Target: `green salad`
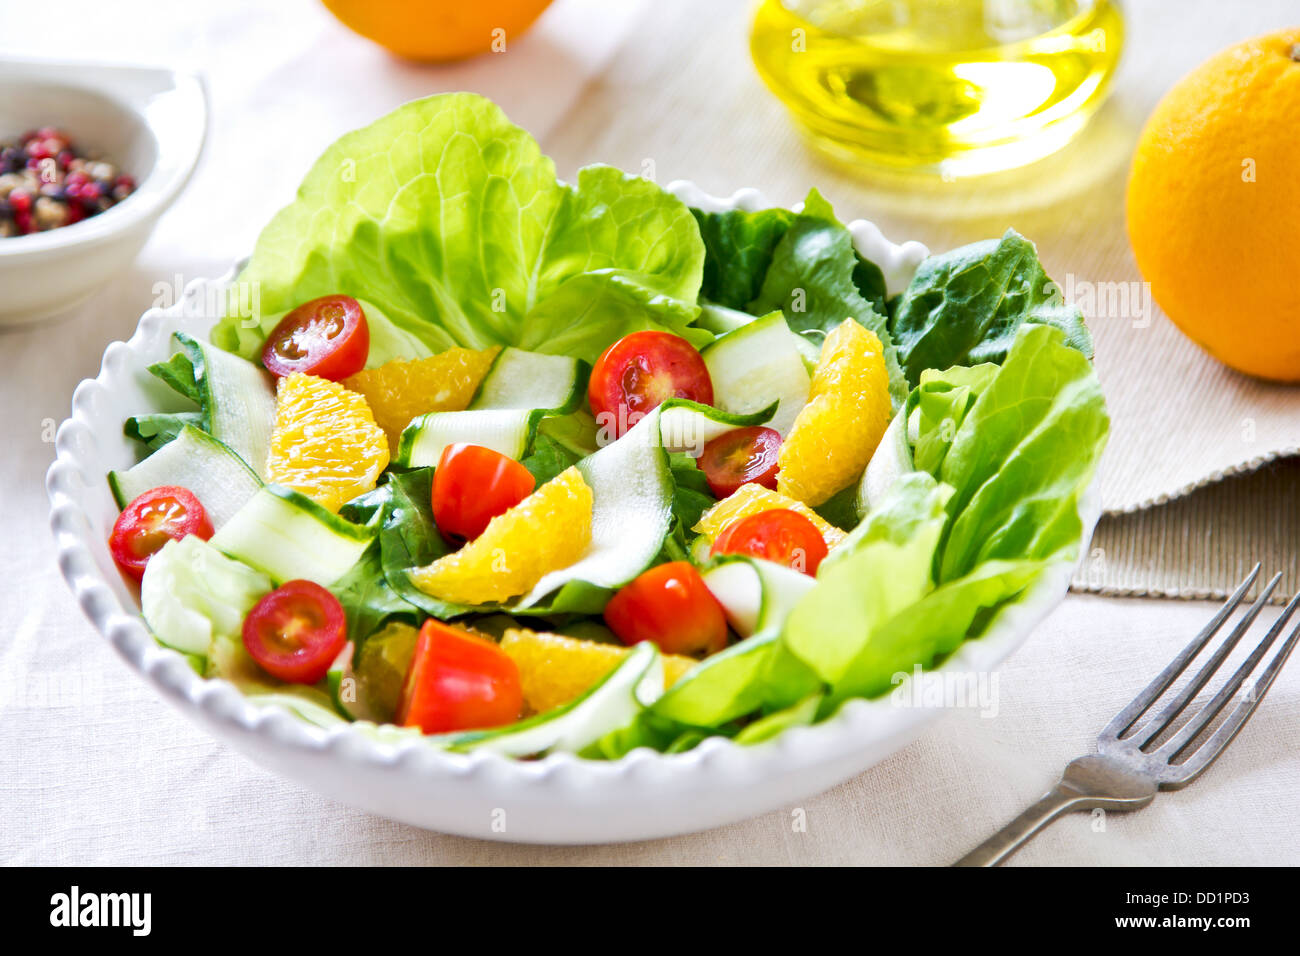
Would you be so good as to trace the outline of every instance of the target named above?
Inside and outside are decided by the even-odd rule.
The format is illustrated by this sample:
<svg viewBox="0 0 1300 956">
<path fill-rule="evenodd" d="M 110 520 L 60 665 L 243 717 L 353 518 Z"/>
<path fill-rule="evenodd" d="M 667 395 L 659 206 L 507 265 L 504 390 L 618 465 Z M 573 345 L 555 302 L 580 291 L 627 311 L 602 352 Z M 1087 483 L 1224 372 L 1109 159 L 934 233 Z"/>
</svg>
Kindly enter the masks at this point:
<svg viewBox="0 0 1300 956">
<path fill-rule="evenodd" d="M 847 699 L 880 697 L 916 668 L 933 668 L 1027 594 L 1052 567 L 1077 561 L 1085 533 L 1079 506 L 1107 440 L 1108 418 L 1081 312 L 1061 299 L 1029 241 L 1014 232 L 924 259 L 903 288 L 893 288 L 817 191 L 798 210 L 695 210 L 654 183 L 599 164 L 562 183 L 534 140 L 482 96 L 450 93 L 413 102 L 334 143 L 311 169 L 293 201 L 266 225 L 216 324 L 176 333 L 174 355 L 148 370 L 175 398 L 124 423 L 141 458 L 107 479 L 121 510 L 108 544 L 124 576 L 139 583 L 142 613 L 157 641 L 186 655 L 196 670 L 325 728 L 355 722 L 377 737 L 529 758 L 560 751 L 613 760 L 640 746 L 676 753 L 717 735 L 748 745 L 832 716 Z"/>
</svg>

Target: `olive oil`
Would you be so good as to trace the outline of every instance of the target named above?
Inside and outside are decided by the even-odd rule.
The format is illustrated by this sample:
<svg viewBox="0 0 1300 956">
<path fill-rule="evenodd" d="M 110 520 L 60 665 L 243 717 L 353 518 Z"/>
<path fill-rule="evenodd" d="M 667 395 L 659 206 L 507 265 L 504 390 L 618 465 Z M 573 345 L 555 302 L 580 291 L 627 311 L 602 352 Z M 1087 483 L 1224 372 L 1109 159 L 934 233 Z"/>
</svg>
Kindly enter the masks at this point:
<svg viewBox="0 0 1300 956">
<path fill-rule="evenodd" d="M 1123 15 L 1112 0 L 762 0 L 751 31 L 751 55 L 764 82 L 786 104 L 815 145 L 839 159 L 872 166 L 940 173 L 946 178 L 1006 170 L 1040 159 L 1067 144 L 1084 126 L 1103 101 L 1119 60 L 1123 39 Z"/>
</svg>

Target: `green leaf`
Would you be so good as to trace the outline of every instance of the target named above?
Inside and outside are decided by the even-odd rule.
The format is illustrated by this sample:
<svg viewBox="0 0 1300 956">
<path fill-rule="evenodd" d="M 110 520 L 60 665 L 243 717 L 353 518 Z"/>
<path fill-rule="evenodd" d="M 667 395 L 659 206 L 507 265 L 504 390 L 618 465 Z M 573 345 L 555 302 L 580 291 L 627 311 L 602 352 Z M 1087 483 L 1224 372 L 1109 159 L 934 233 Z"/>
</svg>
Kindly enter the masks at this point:
<svg viewBox="0 0 1300 956">
<path fill-rule="evenodd" d="M 205 398 L 199 385 L 195 367 L 192 359 L 186 351 L 177 351 L 168 361 L 153 364 L 148 367 L 148 371 L 181 395 L 197 404 L 202 404 Z"/>
<path fill-rule="evenodd" d="M 553 164 L 527 132 L 511 124 L 497 105 L 475 94 L 453 93 L 416 100 L 335 142 L 312 167 L 293 202 L 265 228 L 240 279 L 259 290 L 256 322 L 231 314 L 213 330 L 213 341 L 247 356 L 255 353 L 275 319 L 300 302 L 329 293 L 351 294 L 382 315 L 389 339 L 404 336 L 435 352 L 456 345 L 479 349 L 500 343 L 594 360 L 611 341 L 637 329 L 666 328 L 702 345 L 713 336 L 693 327 L 705 250 L 688 207 L 653 183 L 601 165 L 580 170 L 576 186 L 558 182 Z"/>
<path fill-rule="evenodd" d="M 161 413 L 136 416 L 127 419 L 124 425 L 124 434 L 131 439 L 144 443 L 151 451 L 155 451 L 172 441 L 186 425 L 198 428 L 203 428 L 203 416 L 201 412 L 179 412 L 175 413 Z"/>
<path fill-rule="evenodd" d="M 706 251 L 700 298 L 734 310 L 745 310 L 749 303 L 758 297 L 777 246 L 796 217 L 792 211 L 780 208 L 772 208 L 754 212 L 735 210 L 709 214 L 693 208 Z"/>
<path fill-rule="evenodd" d="M 697 460 L 686 453 L 670 453 L 669 463 L 674 485 L 672 506 L 673 518 L 671 530 L 665 539 L 660 561 L 692 561 L 691 546 L 698 535 L 693 529 L 704 512 L 716 503 L 703 471 L 699 469 Z"/>
<path fill-rule="evenodd" d="M 849 540 L 837 547 L 834 560 L 827 558 L 819 569 L 816 586 L 803 597 L 786 619 L 782 638 L 790 651 L 838 691 L 849 672 L 865 654 L 875 667 L 884 666 L 869 648 L 877 630 L 932 590 L 932 566 L 947 518 L 943 504 L 948 491 L 927 476 L 919 476 L 919 480 L 897 482 L 878 508 L 874 508 Z M 891 667 L 895 662 L 888 654 L 882 656 Z"/>
<path fill-rule="evenodd" d="M 906 397 L 907 387 L 888 332 L 884 277 L 878 266 L 859 257 L 850 233 L 836 218 L 829 203 L 813 189 L 799 215 L 778 209 L 745 212 L 705 213 L 695 210 L 707 251 L 703 297 L 729 308 L 741 308 L 757 317 L 778 309 L 784 313 L 791 329 L 812 340 L 818 348 L 827 332 L 850 317 L 877 334 L 884 348 L 895 407 Z M 749 300 L 740 299 L 742 293 L 757 289 Z"/>
<path fill-rule="evenodd" d="M 855 481 L 822 504 L 813 509 L 820 516 L 834 526 L 845 531 L 852 530 L 859 522 L 857 501 L 858 497 L 858 483 Z"/>
<path fill-rule="evenodd" d="M 841 676 L 828 705 L 853 697 L 874 697 L 886 692 L 917 666 L 928 670 L 968 638 L 979 636 L 976 622 L 1023 591 L 1038 578 L 1048 562 L 1036 558 L 1017 561 L 989 561 L 964 577 L 941 585 L 879 625 Z"/>
<path fill-rule="evenodd" d="M 737 743 L 745 745 L 753 745 L 773 738 L 791 727 L 809 725 L 814 722 L 824 697 L 823 693 L 815 693 L 788 707 L 774 712 L 751 723 L 738 733 L 735 738 Z"/>
<path fill-rule="evenodd" d="M 866 520 L 861 522 L 822 562 L 821 568 L 829 568 L 855 553 L 858 548 L 872 541 L 881 540 L 902 546 L 918 535 L 927 534 L 927 527 L 936 520 L 943 522 L 946 514 L 944 506 L 954 492 L 949 486 L 940 484 L 926 472 L 913 472 L 904 475 L 894 482 L 881 502 L 869 512 Z"/>
<path fill-rule="evenodd" d="M 670 453 L 669 464 L 674 484 L 673 511 L 675 517 L 691 538 L 695 536 L 690 531 L 699 521 L 704 512 L 717 503 L 703 471 L 699 468 L 697 459 L 686 453 Z"/>
<path fill-rule="evenodd" d="M 556 440 L 544 434 L 538 434 L 534 440 L 531 453 L 521 460 L 521 464 L 533 475 L 537 486 L 540 486 L 558 475 L 579 460 L 581 456 L 574 453 Z"/>
<path fill-rule="evenodd" d="M 1109 422 L 1100 385 L 1089 361 L 1073 347 L 1059 329 L 1041 324 L 1021 327 L 1001 369 L 985 386 L 961 422 L 936 477 L 956 489 L 947 507 L 954 517 L 943 548 L 938 580 L 948 582 L 969 573 L 984 561 L 1045 558 L 1076 545 L 1081 532 L 1077 501 L 1093 475 L 1105 445 Z"/>
<path fill-rule="evenodd" d="M 1069 345 L 1091 358 L 1093 344 L 1078 307 L 1064 303 L 1057 287 L 1046 275 L 1033 244 L 1011 229 L 999 240 L 984 240 L 924 260 L 897 305 L 889 328 L 909 383 L 917 385 L 924 370 L 1003 362 L 1021 324 L 1034 323 L 1055 326 L 1064 332 Z"/>
<path fill-rule="evenodd" d="M 410 583 L 405 570 L 426 565 L 450 551 L 433 518 L 431 500 L 432 468 L 420 468 L 408 472 L 392 474 L 389 479 L 390 499 L 384 507 L 382 522 L 378 538 L 381 550 L 381 567 L 387 584 L 394 592 L 412 605 L 433 616 L 444 619 L 460 616 L 476 609 L 446 602 L 426 594 Z"/>
<path fill-rule="evenodd" d="M 914 407 L 918 434 L 913 453 L 915 468 L 937 475 L 959 427 L 978 396 L 996 376 L 999 367 L 988 363 L 972 368 L 954 367 L 941 373 L 929 369 L 921 374 L 921 383 L 909 399 L 909 408 Z"/>
<path fill-rule="evenodd" d="M 380 630 L 390 619 L 397 619 L 416 626 L 423 617 L 417 608 L 398 594 L 387 581 L 383 573 L 380 541 L 371 543 L 353 568 L 330 588 L 343 607 L 346 616 L 348 638 L 359 648 L 368 637 Z"/>
</svg>

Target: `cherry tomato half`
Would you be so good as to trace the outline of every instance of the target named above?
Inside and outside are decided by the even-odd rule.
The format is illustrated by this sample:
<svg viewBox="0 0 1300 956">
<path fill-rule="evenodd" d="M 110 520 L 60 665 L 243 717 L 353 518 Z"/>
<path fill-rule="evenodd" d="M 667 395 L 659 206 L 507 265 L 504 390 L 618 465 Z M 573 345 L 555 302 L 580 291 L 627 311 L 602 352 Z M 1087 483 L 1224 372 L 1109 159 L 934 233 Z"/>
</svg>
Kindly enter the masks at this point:
<svg viewBox="0 0 1300 956">
<path fill-rule="evenodd" d="M 699 352 L 685 339 L 667 332 L 648 330 L 627 335 L 613 343 L 596 361 L 589 381 L 588 397 L 598 425 L 615 438 L 620 437 L 641 418 L 667 399 L 677 397 L 709 405 L 713 404 L 713 389 L 709 373 Z"/>
<path fill-rule="evenodd" d="M 250 611 L 243 622 L 242 635 L 244 646 L 257 663 L 271 675 L 285 681 L 312 685 L 324 677 L 346 642 L 346 616 L 341 604 L 333 594 L 318 584 L 305 580 L 291 580 L 262 598 Z"/>
<path fill-rule="evenodd" d="M 664 653 L 689 655 L 698 653 L 711 654 L 723 649 L 727 642 L 727 628 L 723 610 L 693 565 L 683 560 L 659 565 L 644 572 L 622 588 L 610 599 L 604 611 L 605 622 L 628 645 L 648 640 L 656 644 Z"/>
<path fill-rule="evenodd" d="M 492 519 L 523 501 L 535 488 L 535 477 L 520 463 L 489 448 L 467 443 L 453 443 L 443 450 L 432 480 L 432 507 L 435 523 L 444 537 L 452 544 L 459 544 L 479 536 Z"/>
<path fill-rule="evenodd" d="M 715 497 L 721 499 L 730 495 L 745 483 L 755 483 L 773 490 L 777 488 L 778 456 L 782 441 L 781 435 L 774 429 L 757 426 L 738 428 L 714 438 L 705 445 L 698 462 Z"/>
<path fill-rule="evenodd" d="M 116 519 L 109 540 L 109 548 L 115 562 L 124 573 L 137 581 L 141 580 L 148 560 L 170 540 L 182 538 L 189 534 L 195 534 L 206 540 L 213 535 L 213 527 L 201 503 L 189 490 L 178 486 L 161 486 L 145 492 L 131 501 Z"/>
<path fill-rule="evenodd" d="M 805 517 L 790 509 L 771 509 L 737 520 L 726 527 L 712 545 L 711 554 L 743 554 L 779 563 L 814 576 L 817 568 L 828 552 L 825 542 L 815 525 Z"/>
<path fill-rule="evenodd" d="M 276 376 L 283 377 L 295 372 L 301 372 L 339 382 L 361 370 L 367 361 L 369 346 L 369 329 L 363 310 L 356 299 L 343 295 L 329 295 L 301 304 L 286 315 L 269 334 L 262 353 L 262 364 Z"/>
<path fill-rule="evenodd" d="M 515 662 L 493 642 L 430 618 L 421 628 L 404 685 L 397 715 L 399 725 L 419 727 L 425 734 L 495 727 L 514 722 L 521 715 L 523 700 L 519 673 Z"/>
</svg>

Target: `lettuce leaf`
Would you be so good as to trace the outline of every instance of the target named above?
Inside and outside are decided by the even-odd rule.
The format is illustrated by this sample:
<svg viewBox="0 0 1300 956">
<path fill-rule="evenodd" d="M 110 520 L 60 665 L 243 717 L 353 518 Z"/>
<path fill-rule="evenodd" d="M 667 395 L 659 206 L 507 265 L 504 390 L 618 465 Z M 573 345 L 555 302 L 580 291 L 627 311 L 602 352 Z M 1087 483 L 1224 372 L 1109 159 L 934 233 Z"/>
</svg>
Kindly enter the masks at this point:
<svg viewBox="0 0 1300 956">
<path fill-rule="evenodd" d="M 817 584 L 790 613 L 782 633 L 786 646 L 832 687 L 821 706 L 823 717 L 846 699 L 881 695 L 917 664 L 928 669 L 968 639 L 979 635 L 994 611 L 1032 586 L 1051 563 L 1076 560 L 1083 528 L 1078 505 L 1104 449 L 1109 419 L 1092 363 L 1055 327 L 1028 323 L 1017 330 L 1003 364 L 926 373 L 907 403 L 918 428 L 914 458 L 928 468 L 899 477 L 853 532 L 821 564 Z"/>
<path fill-rule="evenodd" d="M 989 560 L 1046 559 L 1076 545 L 1082 531 L 1077 502 L 1091 479 L 1105 445 L 1109 424 L 1102 390 L 1089 360 L 1070 344 L 1061 329 L 1033 324 L 1019 328 L 1004 364 L 986 384 L 961 421 L 935 476 L 955 489 L 947 507 L 953 519 L 945 539 L 939 571 L 940 582 L 956 580 Z M 954 372 L 956 380 L 969 382 L 969 369 Z"/>
<path fill-rule="evenodd" d="M 381 349 L 410 355 L 457 346 L 484 348 L 498 343 L 592 360 L 614 339 L 638 329 L 664 328 L 704 345 L 713 336 L 693 326 L 705 251 L 689 208 L 655 184 L 603 165 L 581 169 L 576 186 L 557 181 L 554 166 L 527 132 L 511 124 L 495 103 L 474 94 L 454 93 L 419 99 L 336 141 L 311 168 L 293 203 L 276 215 L 259 237 L 252 258 L 238 279 L 257 291 L 253 319 L 230 314 L 213 329 L 213 342 L 251 358 L 279 317 L 297 304 L 327 293 L 346 293 L 363 301 Z"/>
<path fill-rule="evenodd" d="M 732 210 L 716 213 L 707 213 L 693 209 L 706 250 L 700 299 L 734 310 L 744 311 L 759 295 L 777 247 L 796 218 L 796 214 L 784 208 L 770 208 L 754 212 Z"/>
<path fill-rule="evenodd" d="M 836 550 L 834 562 L 828 557 L 819 570 L 816 586 L 797 604 L 785 622 L 783 637 L 789 650 L 839 693 L 852 668 L 907 670 L 918 658 L 901 659 L 890 649 L 872 645 L 878 631 L 921 599 L 933 587 L 932 574 L 936 551 L 948 519 L 943 503 L 951 490 L 943 488 L 930 476 L 919 472 L 895 483 L 881 508 L 874 509 L 854 532 L 854 541 L 842 543 Z M 863 656 L 869 660 L 866 666 L 858 663 Z"/>
<path fill-rule="evenodd" d="M 978 396 L 996 375 L 999 367 L 990 363 L 970 368 L 954 367 L 942 372 L 931 370 L 922 373 L 921 382 L 909 399 L 909 412 L 916 415 L 917 439 L 913 452 L 913 462 L 916 468 L 937 475 L 959 427 Z"/>
<path fill-rule="evenodd" d="M 701 299 L 758 316 L 781 309 L 792 330 L 809 338 L 819 347 L 826 333 L 849 316 L 877 334 L 883 344 L 895 408 L 906 398 L 907 387 L 888 329 L 884 276 L 878 266 L 858 256 L 848 229 L 836 218 L 830 204 L 814 189 L 798 215 L 782 209 L 709 213 L 694 210 L 707 251 Z"/>
<path fill-rule="evenodd" d="M 1056 285 L 1048 277 L 1031 242 L 1009 228 L 1002 238 L 977 242 L 924 260 L 897 304 L 889 327 L 909 384 L 917 385 L 924 370 L 1002 362 L 1022 324 L 1035 323 L 1061 328 L 1071 346 L 1090 358 L 1093 344 L 1078 307 L 1064 302 Z"/>
</svg>

